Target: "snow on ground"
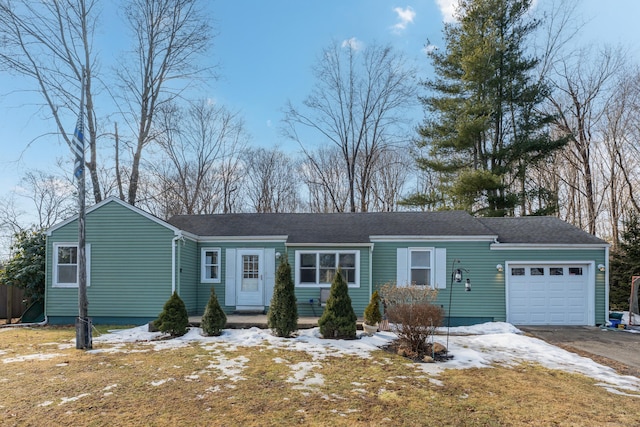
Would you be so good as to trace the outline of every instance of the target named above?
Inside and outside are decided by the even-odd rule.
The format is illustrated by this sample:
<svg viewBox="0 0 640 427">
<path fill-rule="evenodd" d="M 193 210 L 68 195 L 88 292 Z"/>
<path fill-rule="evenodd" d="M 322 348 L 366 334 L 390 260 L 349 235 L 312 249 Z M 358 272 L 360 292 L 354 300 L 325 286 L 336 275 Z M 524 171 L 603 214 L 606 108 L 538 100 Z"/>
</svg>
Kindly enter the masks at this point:
<svg viewBox="0 0 640 427">
<path fill-rule="evenodd" d="M 181 337 L 169 339 L 160 332 L 148 332 L 147 324 L 135 328 L 111 331 L 107 334 L 93 338 L 94 346 L 98 347 L 88 353 L 115 352 L 138 352 L 159 351 L 187 346 L 195 342 L 211 352 L 212 360 L 207 370 L 217 370 L 221 377 L 227 378 L 232 382 L 243 380 L 242 373 L 249 361 L 245 356 L 230 358 L 223 352 L 233 351 L 239 347 L 256 346 L 286 350 L 302 351 L 311 355 L 313 362 L 290 365 L 291 375 L 288 381 L 301 390 L 315 389 L 323 384 L 323 376 L 313 370 L 322 366 L 322 361 L 328 357 L 341 357 L 347 354 L 370 359 L 372 351 L 378 350 L 396 338 L 394 332 L 379 332 L 369 337 L 359 331 L 359 339 L 353 340 L 321 339 L 318 328 L 300 330 L 295 338 L 288 339 L 276 337 L 268 330 L 256 328 L 244 329 L 225 329 L 220 337 L 203 337 L 200 328 L 190 328 L 188 333 Z M 619 375 L 613 369 L 535 338 L 526 336 L 511 324 L 499 322 L 492 322 L 468 327 L 439 328 L 435 341 L 448 345 L 449 353 L 453 358 L 445 362 L 416 364 L 417 368 L 434 377 L 446 369 L 487 368 L 497 365 L 512 366 L 521 363 L 536 363 L 548 368 L 586 375 L 597 380 L 598 384 L 610 392 L 640 397 L 640 378 Z M 5 363 L 33 360 L 38 355 L 30 355 L 8 359 L 0 359 Z M 285 356 L 274 358 L 274 363 L 288 363 Z M 158 386 L 175 379 L 169 378 L 153 385 Z M 127 343 L 138 343 L 136 347 L 127 346 Z M 200 373 L 196 372 L 191 376 L 196 379 Z M 43 354 L 42 358 L 57 357 Z"/>
</svg>

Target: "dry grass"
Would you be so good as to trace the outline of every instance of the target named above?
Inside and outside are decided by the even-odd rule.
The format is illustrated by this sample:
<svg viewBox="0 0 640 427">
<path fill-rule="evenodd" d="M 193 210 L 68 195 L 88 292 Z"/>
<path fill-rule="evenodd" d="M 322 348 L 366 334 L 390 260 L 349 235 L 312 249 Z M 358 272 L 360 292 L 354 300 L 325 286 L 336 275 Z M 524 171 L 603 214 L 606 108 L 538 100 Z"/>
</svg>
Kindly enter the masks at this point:
<svg viewBox="0 0 640 427">
<path fill-rule="evenodd" d="M 3 426 L 76 425 L 98 426 L 163 425 L 254 426 L 330 425 L 359 426 L 397 425 L 410 426 L 435 425 L 476 426 L 565 425 L 638 425 L 640 414 L 639 398 L 614 395 L 595 385 L 595 381 L 581 376 L 545 369 L 535 365 L 521 365 L 513 368 L 495 367 L 491 369 L 451 370 L 433 380 L 404 358 L 381 351 L 374 353 L 371 360 L 348 356 L 314 360 L 308 353 L 258 347 L 231 349 L 224 345 L 194 343 L 184 348 L 156 351 L 142 344 L 126 345 L 121 353 L 90 353 L 57 346 L 74 338 L 74 328 L 0 329 L 0 384 L 4 393 L 0 403 L 0 416 Z M 242 369 L 236 374 L 244 378 L 229 377 L 216 367 L 222 361 L 238 363 Z M 8 359 L 38 353 L 59 355 L 50 359 L 3 363 Z M 292 380 L 298 367 L 312 367 L 301 381 Z M 317 374 L 322 376 L 322 381 L 304 383 Z M 95 350 L 112 346 L 96 345 Z"/>
</svg>

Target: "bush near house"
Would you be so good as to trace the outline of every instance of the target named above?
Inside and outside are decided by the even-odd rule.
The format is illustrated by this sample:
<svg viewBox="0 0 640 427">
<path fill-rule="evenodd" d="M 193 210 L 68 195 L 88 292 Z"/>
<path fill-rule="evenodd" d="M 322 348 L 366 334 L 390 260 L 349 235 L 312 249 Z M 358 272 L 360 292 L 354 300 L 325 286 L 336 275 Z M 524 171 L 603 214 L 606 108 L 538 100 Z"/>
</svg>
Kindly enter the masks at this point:
<svg viewBox="0 0 640 427">
<path fill-rule="evenodd" d="M 270 303 L 268 315 L 268 326 L 276 336 L 283 337 L 290 337 L 292 333 L 298 329 L 297 323 L 298 317 L 294 283 L 291 276 L 291 266 L 283 255 L 276 274 L 273 297 Z"/>
<path fill-rule="evenodd" d="M 226 315 L 222 309 L 217 298 L 214 287 L 211 287 L 210 297 L 204 311 L 201 326 L 205 336 L 218 336 L 222 334 L 222 331 L 226 325 L 227 319 Z"/>
<path fill-rule="evenodd" d="M 346 282 L 343 278 L 339 268 L 335 274 L 331 287 L 329 297 L 324 311 L 318 322 L 320 332 L 324 338 L 349 339 L 356 339 L 357 317 L 353 309 L 351 299 L 348 293 L 348 286 Z"/>
<path fill-rule="evenodd" d="M 158 318 L 154 323 L 155 327 L 162 332 L 168 333 L 172 336 L 182 336 L 187 332 L 188 320 L 188 313 L 185 304 L 175 291 L 164 306 L 163 309 Z"/>
<path fill-rule="evenodd" d="M 432 304 L 437 295 L 437 291 L 425 286 L 411 285 L 399 287 L 394 284 L 385 284 L 380 288 L 380 293 L 386 304 L 388 319 L 398 337 L 397 347 L 402 355 L 413 359 L 420 360 L 427 356 L 432 356 L 433 348 L 429 340 L 441 324 L 444 316 L 444 310 L 439 306 Z"/>
<path fill-rule="evenodd" d="M 382 315 L 380 311 L 380 297 L 377 289 L 372 295 L 369 303 L 365 309 L 363 314 L 364 322 L 368 325 L 374 326 L 382 320 Z"/>
</svg>

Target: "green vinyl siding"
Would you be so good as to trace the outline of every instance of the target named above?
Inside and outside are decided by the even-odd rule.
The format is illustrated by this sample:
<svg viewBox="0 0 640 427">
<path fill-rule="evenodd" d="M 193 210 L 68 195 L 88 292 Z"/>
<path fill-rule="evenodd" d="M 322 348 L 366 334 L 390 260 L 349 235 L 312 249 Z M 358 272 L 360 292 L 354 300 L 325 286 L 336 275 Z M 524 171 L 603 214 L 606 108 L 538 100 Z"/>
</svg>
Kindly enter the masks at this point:
<svg viewBox="0 0 640 427">
<path fill-rule="evenodd" d="M 171 294 L 172 245 L 173 231 L 115 202 L 110 202 L 89 213 L 86 218 L 86 241 L 91 250 L 89 278 L 90 284 L 87 290 L 89 317 L 156 317 Z M 47 316 L 76 316 L 78 312 L 77 301 L 78 288 L 52 288 L 52 258 L 53 244 L 57 242 L 77 242 L 77 221 L 74 220 L 53 231 L 47 240 L 47 262 L 48 268 L 46 282 L 47 293 L 46 312 Z"/>
<path fill-rule="evenodd" d="M 176 270 L 176 281 L 179 294 L 186 306 L 189 315 L 196 315 L 200 314 L 206 304 L 206 300 L 203 302 L 198 299 L 198 289 L 200 276 L 199 263 L 199 254 L 198 244 L 189 238 L 178 241 L 178 264 Z"/>
<path fill-rule="evenodd" d="M 446 248 L 446 288 L 439 289 L 435 303 L 443 307 L 446 316 L 452 315 L 452 325 L 458 324 L 475 323 L 474 319 L 506 321 L 506 313 L 505 272 L 497 272 L 496 264 L 505 265 L 505 261 L 538 261 L 542 262 L 565 261 L 569 262 L 573 261 L 594 262 L 596 266 L 605 263 L 605 249 L 577 249 L 511 250 L 491 250 L 491 242 L 386 242 L 376 242 L 373 254 L 373 289 L 379 289 L 384 283 L 396 283 L 397 248 Z M 595 315 L 596 325 L 605 322 L 605 274 L 595 271 Z M 461 269 L 463 274 L 463 283 L 454 283 L 451 288 L 451 272 L 456 269 Z M 471 292 L 465 292 L 464 281 L 468 278 L 471 284 Z"/>
</svg>

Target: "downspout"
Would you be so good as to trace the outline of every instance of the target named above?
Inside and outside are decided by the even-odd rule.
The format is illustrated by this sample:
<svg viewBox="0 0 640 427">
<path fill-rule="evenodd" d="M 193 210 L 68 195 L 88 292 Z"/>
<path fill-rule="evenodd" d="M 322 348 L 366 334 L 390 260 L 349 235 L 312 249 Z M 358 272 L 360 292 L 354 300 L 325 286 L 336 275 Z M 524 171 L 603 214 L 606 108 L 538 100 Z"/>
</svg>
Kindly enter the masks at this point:
<svg viewBox="0 0 640 427">
<path fill-rule="evenodd" d="M 182 235 L 179 231 L 172 240 L 171 245 L 171 251 L 172 261 L 171 270 L 172 274 L 171 285 L 171 295 L 176 291 L 176 270 L 177 272 L 176 263 L 176 253 L 177 241 L 182 238 Z"/>
<path fill-rule="evenodd" d="M 605 304 L 605 324 L 608 319 L 610 307 L 609 302 L 610 285 L 609 282 L 609 246 L 606 246 L 605 249 Z"/>
<path fill-rule="evenodd" d="M 373 255 L 374 243 L 372 243 L 370 247 L 369 256 L 369 295 L 371 296 L 373 292 L 373 287 L 372 266 L 372 259 Z"/>
</svg>

